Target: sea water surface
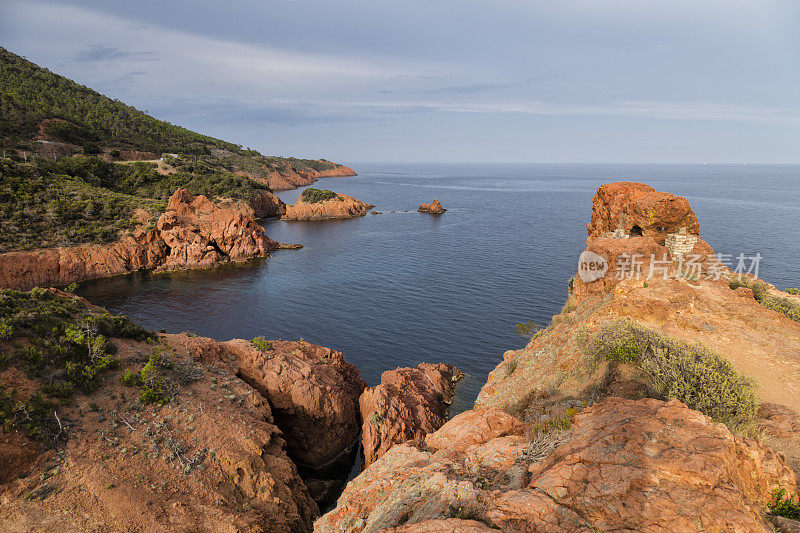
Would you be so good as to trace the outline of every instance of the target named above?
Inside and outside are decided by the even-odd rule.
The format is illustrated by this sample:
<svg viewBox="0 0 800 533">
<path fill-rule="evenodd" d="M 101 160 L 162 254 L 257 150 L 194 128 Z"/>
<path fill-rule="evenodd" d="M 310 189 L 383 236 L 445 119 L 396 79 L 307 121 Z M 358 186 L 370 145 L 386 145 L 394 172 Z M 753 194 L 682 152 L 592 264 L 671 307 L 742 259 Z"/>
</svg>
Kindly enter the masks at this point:
<svg viewBox="0 0 800 533">
<path fill-rule="evenodd" d="M 584 248 L 592 196 L 600 184 L 619 180 L 639 181 L 688 198 L 699 219 L 702 237 L 719 253 L 762 257 L 758 274 L 781 288 L 800 286 L 800 165 L 595 165 L 352 164 L 359 176 L 323 179 L 313 186 L 347 194 L 373 204 L 383 213 L 345 221 L 311 222 L 265 221 L 266 234 L 277 241 L 304 244 L 304 249 L 279 251 L 265 259 L 210 270 L 161 274 L 136 274 L 87 282 L 78 289 L 81 295 L 115 313 L 127 314 L 147 328 L 190 332 L 219 339 L 263 337 L 304 340 L 341 350 L 371 386 L 379 382 L 382 371 L 425 362 L 448 362 L 461 368 L 468 376 L 459 384 L 452 414 L 470 408 L 488 374 L 501 360 L 503 351 L 523 347 L 527 340 L 516 335 L 514 323 L 530 320 L 545 326 L 566 300 L 568 280 L 576 270 L 577 257 Z M 416 206 L 437 197 L 448 211 L 439 217 L 415 212 Z M 294 203 L 301 190 L 279 193 L 284 202 Z"/>
</svg>

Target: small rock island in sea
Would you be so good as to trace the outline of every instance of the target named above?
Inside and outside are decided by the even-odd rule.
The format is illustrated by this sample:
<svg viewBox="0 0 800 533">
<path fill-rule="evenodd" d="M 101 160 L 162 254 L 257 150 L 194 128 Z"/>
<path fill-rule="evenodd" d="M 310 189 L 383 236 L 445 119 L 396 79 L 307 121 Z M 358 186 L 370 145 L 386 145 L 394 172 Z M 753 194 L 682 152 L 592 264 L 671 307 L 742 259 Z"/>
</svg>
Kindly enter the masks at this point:
<svg viewBox="0 0 800 533">
<path fill-rule="evenodd" d="M 443 214 L 446 210 L 442 206 L 438 199 L 434 199 L 431 203 L 427 204 L 421 204 L 418 209 L 419 212 L 423 212 L 431 214 Z"/>
<path fill-rule="evenodd" d="M 280 219 L 297 221 L 308 220 L 348 219 L 363 216 L 375 206 L 343 194 L 338 194 L 332 191 L 308 188 L 303 191 L 295 205 L 286 205 L 286 212 Z"/>
</svg>

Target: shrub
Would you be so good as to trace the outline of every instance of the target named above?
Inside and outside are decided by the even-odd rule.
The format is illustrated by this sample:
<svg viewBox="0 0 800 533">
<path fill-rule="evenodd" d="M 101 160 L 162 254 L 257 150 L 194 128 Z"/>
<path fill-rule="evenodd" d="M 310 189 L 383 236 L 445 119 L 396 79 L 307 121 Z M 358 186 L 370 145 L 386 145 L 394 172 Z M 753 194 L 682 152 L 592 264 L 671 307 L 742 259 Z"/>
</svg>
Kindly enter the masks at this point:
<svg viewBox="0 0 800 533">
<path fill-rule="evenodd" d="M 302 193 L 300 197 L 304 202 L 309 203 L 316 203 L 332 199 L 338 196 L 333 191 L 327 190 L 323 190 L 311 188 L 306 188 Z"/>
<path fill-rule="evenodd" d="M 14 333 L 14 329 L 10 319 L 8 317 L 0 318 L 0 340 L 9 340 L 13 337 Z"/>
<path fill-rule="evenodd" d="M 140 372 L 135 372 L 127 368 L 119 378 L 121 384 L 131 387 L 138 386 L 142 386 L 142 380 Z"/>
<path fill-rule="evenodd" d="M 166 390 L 166 381 L 161 368 L 169 367 L 162 359 L 160 348 L 155 346 L 148 362 L 143 368 L 140 374 L 141 382 L 143 389 L 141 393 L 140 398 L 143 403 L 152 403 L 165 404 L 170 401 L 170 396 Z"/>
<path fill-rule="evenodd" d="M 619 319 L 603 324 L 598 332 L 590 337 L 578 338 L 582 348 L 590 355 L 612 361 L 634 364 L 647 375 L 651 395 L 665 400 L 675 398 L 700 411 L 717 421 L 725 423 L 732 429 L 741 430 L 752 424 L 758 407 L 754 383 L 748 378 L 738 373 L 727 360 L 700 344 L 691 344 L 678 341 L 628 320 Z"/>
<path fill-rule="evenodd" d="M 796 288 L 788 288 L 786 292 L 792 295 L 800 295 L 800 289 Z"/>
<path fill-rule="evenodd" d="M 796 501 L 791 495 L 787 495 L 785 489 L 778 489 L 772 495 L 772 500 L 767 504 L 771 512 L 775 515 L 794 520 L 800 520 L 800 492 L 799 490 L 796 496 Z"/>
<path fill-rule="evenodd" d="M 515 328 L 518 334 L 525 337 L 531 337 L 536 334 L 540 330 L 540 326 L 531 321 L 524 322 L 515 324 Z"/>
<path fill-rule="evenodd" d="M 273 349 L 271 341 L 267 340 L 262 336 L 258 336 L 251 341 L 251 344 L 256 348 L 261 351 L 269 351 Z"/>
<path fill-rule="evenodd" d="M 782 313 L 792 320 L 800 322 L 800 304 L 791 299 L 771 295 L 767 283 L 759 279 L 754 280 L 749 278 L 740 276 L 729 281 L 729 285 L 731 289 L 735 289 L 739 287 L 746 287 L 752 290 L 755 300 L 765 308 Z"/>
</svg>

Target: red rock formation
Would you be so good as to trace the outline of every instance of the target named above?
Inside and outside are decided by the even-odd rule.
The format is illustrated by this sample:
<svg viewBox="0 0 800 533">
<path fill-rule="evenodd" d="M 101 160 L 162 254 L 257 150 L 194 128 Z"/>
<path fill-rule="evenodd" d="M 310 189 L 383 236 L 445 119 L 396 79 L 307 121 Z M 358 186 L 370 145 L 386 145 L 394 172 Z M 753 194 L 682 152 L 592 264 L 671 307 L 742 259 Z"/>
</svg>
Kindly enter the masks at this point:
<svg viewBox="0 0 800 533">
<path fill-rule="evenodd" d="M 228 260 L 239 261 L 258 256 L 263 256 L 278 248 L 278 244 L 267 237 L 262 227 L 255 222 L 252 207 L 242 202 L 226 202 L 216 206 L 204 196 L 193 196 L 184 189 L 179 189 L 170 198 L 167 210 L 158 220 L 157 229 L 170 250 L 162 269 L 172 269 L 204 267 Z"/>
<path fill-rule="evenodd" d="M 586 251 L 596 254 L 604 259 L 608 267 L 605 275 L 598 278 L 586 279 L 580 270 L 574 281 L 574 293 L 577 299 L 610 292 L 623 279 L 635 279 L 642 283 L 650 276 L 663 276 L 664 269 L 672 277 L 679 275 L 680 260 L 688 258 L 700 263 L 704 272 L 717 263 L 713 250 L 699 235 L 699 225 L 696 216 L 685 198 L 662 192 L 658 192 L 648 185 L 630 182 L 618 182 L 601 186 L 594 195 L 591 220 L 587 225 L 588 234 Z"/>
<path fill-rule="evenodd" d="M 454 527 L 462 525 L 452 519 L 470 519 L 503 531 L 589 532 L 599 530 L 672 531 L 772 531 L 760 513 L 774 488 L 795 489 L 796 477 L 780 455 L 756 441 L 734 437 L 726 427 L 674 400 L 669 402 L 647 399 L 637 401 L 611 398 L 576 415 L 568 438 L 552 436 L 562 444 L 540 461 L 537 448 L 548 445 L 547 437 L 534 439 L 517 434 L 499 436 L 513 430 L 514 423 L 477 422 L 483 417 L 496 416 L 498 411 L 477 411 L 453 420 L 427 438 L 438 445 L 422 449 L 406 444 L 395 446 L 348 484 L 335 509 L 315 522 L 316 533 L 371 531 L 403 526 L 399 531 L 445 531 L 433 522 L 448 519 Z M 481 435 L 473 444 L 449 438 L 464 434 Z M 502 431 L 485 431 L 494 426 Z"/>
<path fill-rule="evenodd" d="M 361 201 L 348 195 L 340 194 L 333 198 L 328 200 L 311 203 L 304 201 L 302 197 L 293 205 L 286 205 L 286 213 L 281 218 L 282 220 L 299 221 L 315 220 L 348 219 L 364 216 L 371 209 L 375 206 Z"/>
<path fill-rule="evenodd" d="M 140 225 L 129 235 L 124 235 L 116 242 L 105 245 L 84 245 L 72 247 L 47 249 L 31 252 L 13 252 L 0 254 L 0 288 L 12 288 L 25 289 L 37 286 L 66 285 L 72 282 L 121 274 L 142 269 L 171 270 L 206 267 L 227 261 L 241 261 L 268 254 L 271 250 L 298 246 L 277 244 L 266 236 L 262 227 L 255 222 L 253 209 L 248 203 L 228 201 L 215 205 L 204 196 L 193 196 L 184 189 L 179 189 L 170 198 L 167 211 L 161 215 L 155 230 L 148 230 Z"/>
<path fill-rule="evenodd" d="M 676 233 L 683 227 L 690 234 L 699 235 L 699 223 L 686 198 L 663 192 L 658 192 L 648 185 L 630 182 L 618 182 L 602 185 L 593 198 L 593 209 L 590 222 L 586 225 L 588 230 L 587 245 L 595 239 L 619 229 L 625 236 L 641 236 L 650 237 L 663 246 L 667 234 Z"/>
<path fill-rule="evenodd" d="M 448 408 L 452 401 L 455 383 L 464 376 L 458 369 L 451 365 L 422 363 L 415 368 L 400 368 L 382 373 L 380 385 L 365 390 L 359 399 L 361 417 L 363 421 L 362 438 L 364 454 L 364 468 L 375 461 L 393 446 L 408 441 L 416 445 L 422 444 L 426 435 L 439 429 L 447 420 Z"/>
<path fill-rule="evenodd" d="M 301 464 L 317 469 L 327 465 L 346 453 L 357 439 L 360 423 L 358 409 L 358 399 L 366 385 L 353 365 L 346 362 L 340 352 L 305 342 L 272 341 L 272 350 L 263 352 L 255 348 L 248 341 L 236 340 L 225 343 L 226 350 L 236 355 L 239 375 L 270 401 L 277 425 L 284 431 L 290 455 Z"/>
<path fill-rule="evenodd" d="M 24 452 L 13 455 L 19 467 L 12 479 L 0 479 L 0 531 L 264 531 L 290 533 L 310 531 L 319 512 L 287 452 L 283 434 L 274 421 L 270 405 L 257 391 L 236 377 L 227 351 L 217 341 L 179 334 L 159 338 L 174 370 L 193 367 L 195 373 L 190 383 L 176 385 L 177 397 L 156 409 L 138 404 L 138 391 L 120 384 L 119 376 L 125 368 L 139 369 L 153 348 L 150 344 L 117 339 L 121 368 L 104 377 L 103 392 L 76 396 L 70 404 L 57 406 L 62 420 L 70 425 L 68 440 L 58 451 L 44 452 L 28 444 L 40 456 L 34 463 Z M 9 445 L 19 447 L 20 441 L 0 438 L 0 458 L 8 460 Z M 43 496 L 26 498 L 30 494 Z"/>
<path fill-rule="evenodd" d="M 431 214 L 443 214 L 446 210 L 442 206 L 438 199 L 434 199 L 431 203 L 427 204 L 421 204 L 418 209 L 419 212 L 423 212 Z"/>
<path fill-rule="evenodd" d="M 285 215 L 286 209 L 286 204 L 276 195 L 270 192 L 264 191 L 251 200 L 250 204 L 253 208 L 255 216 L 258 218 L 267 218 Z"/>
<path fill-rule="evenodd" d="M 84 245 L 66 248 L 55 248 L 29 252 L 12 252 L 0 254 L 0 288 L 28 289 L 37 286 L 66 285 L 76 281 L 116 275 L 138 270 L 153 268 L 162 264 L 166 258 L 168 249 L 158 232 L 140 227 L 134 231 L 132 236 L 124 236 L 117 242 L 107 245 Z"/>
<path fill-rule="evenodd" d="M 282 162 L 282 166 L 279 170 L 269 172 L 268 177 L 257 180 L 264 183 L 273 191 L 289 190 L 310 185 L 320 178 L 329 177 L 336 177 L 357 176 L 356 172 L 352 169 L 343 165 L 335 164 L 335 168 L 318 171 L 311 169 L 304 171 L 298 170 L 290 166 L 288 163 Z"/>
</svg>

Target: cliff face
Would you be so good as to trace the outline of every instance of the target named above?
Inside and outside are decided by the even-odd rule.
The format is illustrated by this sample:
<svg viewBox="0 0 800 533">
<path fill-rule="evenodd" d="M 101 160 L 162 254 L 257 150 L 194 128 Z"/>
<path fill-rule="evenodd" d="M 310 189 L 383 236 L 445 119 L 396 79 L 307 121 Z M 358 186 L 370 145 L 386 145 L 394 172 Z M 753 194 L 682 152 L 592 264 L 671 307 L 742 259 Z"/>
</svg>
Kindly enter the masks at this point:
<svg viewBox="0 0 800 533">
<path fill-rule="evenodd" d="M 463 377 L 463 373 L 452 365 L 422 363 L 415 368 L 400 368 L 382 373 L 380 385 L 366 389 L 360 397 L 359 402 L 362 421 L 363 466 L 367 467 L 395 445 L 410 441 L 417 445 L 422 445 L 426 435 L 439 429 L 447 420 L 449 406 L 452 402 L 456 382 Z"/>
<path fill-rule="evenodd" d="M 15 429 L 0 434 L 0 531 L 240 531 L 309 532 L 320 511 L 309 488 L 325 484 L 343 483 L 347 470 L 340 479 L 322 479 L 298 466 L 299 459 L 326 461 L 354 443 L 359 430 L 357 399 L 365 384 L 354 367 L 338 352 L 304 342 L 235 340 L 223 342 L 187 334 L 169 334 L 143 342 L 113 337 L 119 364 L 104 372 L 99 389 L 86 395 L 76 391 L 68 403 L 59 404 L 45 415 L 57 414 L 62 444 L 50 450 L 31 440 Z M 47 382 L 17 367 L 14 359 L 0 374 L 4 394 L 13 389 L 16 399 L 24 402 Z M 143 373 L 147 363 L 156 371 L 156 382 L 122 382 L 122 376 Z M 167 400 L 163 405 L 146 403 L 142 391 L 153 383 Z M 50 289 L 59 299 L 46 301 L 60 306 L 65 298 L 98 313 L 87 301 Z M 0 346 L 5 351 L 10 344 L 0 338 Z"/>
<path fill-rule="evenodd" d="M 314 202 L 305 202 L 302 197 L 293 205 L 286 205 L 286 212 L 280 219 L 293 221 L 316 220 L 349 219 L 364 216 L 367 212 L 376 206 L 361 201 L 348 195 L 340 194 L 335 197 L 327 200 Z"/>
<path fill-rule="evenodd" d="M 574 531 L 621 530 L 652 531 L 773 531 L 764 511 L 774 490 L 795 491 L 800 467 L 800 372 L 800 323 L 756 301 L 750 288 L 729 288 L 730 269 L 715 260 L 711 247 L 701 239 L 697 218 L 685 199 L 639 184 L 623 183 L 602 186 L 595 197 L 586 250 L 595 254 L 582 257 L 563 311 L 523 349 L 507 351 L 482 388 L 473 410 L 458 415 L 419 444 L 413 441 L 393 446 L 348 485 L 334 509 L 315 522 L 315 531 Z M 639 274 L 625 272 L 633 253 L 642 261 Z M 727 422 L 736 434 L 717 420 L 730 411 L 745 418 Z M 775 298 L 793 298 L 768 285 L 766 291 Z M 749 438 L 760 433 L 768 439 Z"/>
<path fill-rule="evenodd" d="M 154 229 L 147 229 L 140 225 L 132 233 L 109 245 L 84 245 L 75 247 L 47 249 L 31 252 L 15 252 L 0 254 L 0 288 L 26 289 L 36 286 L 65 285 L 77 281 L 121 274 L 142 269 L 171 270 L 208 267 L 227 261 L 242 261 L 267 254 L 282 246 L 267 237 L 254 219 L 256 212 L 247 202 L 226 202 L 216 205 L 203 196 L 194 196 L 179 188 L 170 199 L 166 212 L 161 215 Z"/>
<path fill-rule="evenodd" d="M 310 185 L 315 182 L 320 178 L 331 177 L 338 177 L 357 176 L 356 172 L 352 169 L 343 165 L 335 164 L 334 168 L 320 170 L 316 170 L 312 168 L 305 170 L 296 169 L 287 163 L 283 163 L 279 169 L 269 172 L 266 178 L 253 178 L 264 183 L 273 191 L 289 190 Z"/>
</svg>

